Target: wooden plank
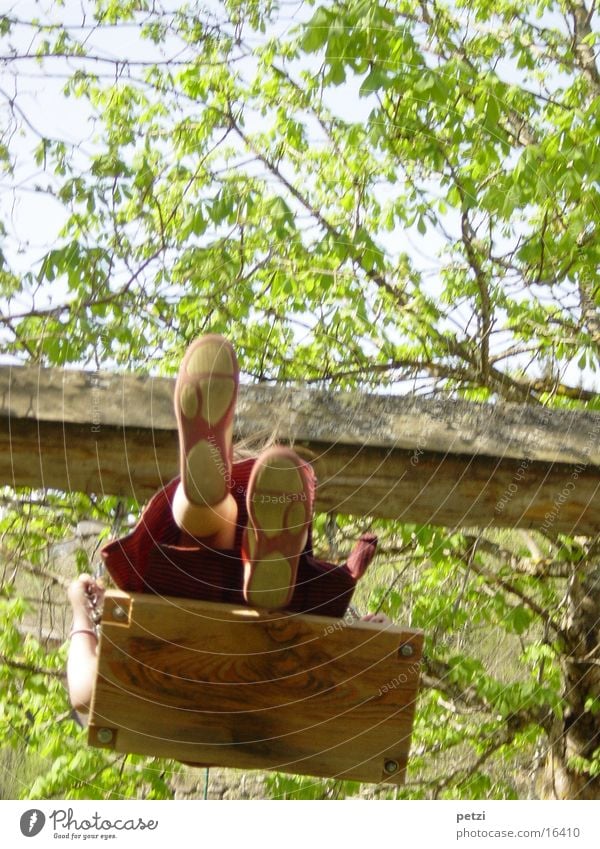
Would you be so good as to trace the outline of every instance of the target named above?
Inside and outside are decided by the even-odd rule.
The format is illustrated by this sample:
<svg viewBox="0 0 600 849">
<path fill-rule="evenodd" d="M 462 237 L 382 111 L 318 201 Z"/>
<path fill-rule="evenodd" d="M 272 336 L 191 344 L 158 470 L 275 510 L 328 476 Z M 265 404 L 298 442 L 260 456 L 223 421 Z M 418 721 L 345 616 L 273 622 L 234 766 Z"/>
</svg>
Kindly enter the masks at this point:
<svg viewBox="0 0 600 849">
<path fill-rule="evenodd" d="M 551 527 L 555 531 L 588 534 L 600 532 L 600 415 L 586 412 L 553 411 L 517 405 L 481 405 L 458 402 L 425 401 L 412 398 L 320 392 L 262 385 L 241 387 L 236 422 L 236 437 L 243 439 L 274 424 L 282 442 L 293 442 L 298 451 L 313 462 L 319 481 L 316 509 L 451 526 Z M 141 502 L 177 473 L 177 440 L 172 403 L 173 383 L 171 379 L 62 370 L 2 367 L 0 373 L 0 478 L 3 483 L 137 497 Z"/>
<path fill-rule="evenodd" d="M 363 622 L 352 623 L 315 616 L 260 612 L 251 609 L 147 595 L 113 592 L 107 593 L 102 621 L 98 677 L 90 714 L 89 743 L 125 752 L 156 755 L 196 763 L 398 784 L 404 780 L 419 681 L 423 639 L 421 632 Z"/>
</svg>

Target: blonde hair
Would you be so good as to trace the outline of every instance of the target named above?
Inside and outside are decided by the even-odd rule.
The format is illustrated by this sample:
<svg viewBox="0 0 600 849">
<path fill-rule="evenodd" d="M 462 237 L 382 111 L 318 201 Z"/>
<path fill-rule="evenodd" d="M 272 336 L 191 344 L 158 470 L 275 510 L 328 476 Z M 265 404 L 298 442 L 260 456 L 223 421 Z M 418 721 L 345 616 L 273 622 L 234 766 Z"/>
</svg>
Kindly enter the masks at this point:
<svg viewBox="0 0 600 849">
<path fill-rule="evenodd" d="M 234 461 L 241 461 L 258 455 L 263 451 L 280 443 L 278 427 L 273 428 L 271 424 L 270 428 L 265 427 L 254 433 L 245 437 L 234 443 L 233 450 L 233 455 Z"/>
</svg>

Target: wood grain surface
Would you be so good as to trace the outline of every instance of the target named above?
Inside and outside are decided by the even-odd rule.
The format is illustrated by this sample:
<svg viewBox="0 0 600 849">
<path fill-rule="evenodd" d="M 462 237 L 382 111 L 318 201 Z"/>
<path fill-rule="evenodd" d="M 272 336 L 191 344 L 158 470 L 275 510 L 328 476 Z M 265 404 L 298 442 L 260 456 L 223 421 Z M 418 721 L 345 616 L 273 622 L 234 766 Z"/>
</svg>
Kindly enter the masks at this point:
<svg viewBox="0 0 600 849">
<path fill-rule="evenodd" d="M 423 638 L 421 632 L 388 626 L 282 613 L 259 613 L 253 609 L 112 591 L 107 594 L 103 616 L 98 675 L 90 716 L 89 743 L 121 751 L 162 756 L 195 763 L 399 784 L 404 779 L 418 687 Z"/>
<path fill-rule="evenodd" d="M 241 440 L 260 432 L 275 430 L 281 442 L 290 443 L 314 465 L 318 477 L 317 506 L 319 510 L 450 526 L 485 526 L 540 528 L 549 523 L 556 532 L 594 534 L 600 530 L 600 414 L 560 411 L 517 405 L 483 405 L 454 401 L 426 401 L 414 398 L 322 392 L 300 388 L 291 389 L 262 385 L 241 386 L 236 421 L 236 437 Z M 177 473 L 177 432 L 172 408 L 173 380 L 163 378 L 49 369 L 1 367 L 0 376 L 0 479 L 8 485 L 42 487 L 133 497 L 142 502 Z"/>
</svg>

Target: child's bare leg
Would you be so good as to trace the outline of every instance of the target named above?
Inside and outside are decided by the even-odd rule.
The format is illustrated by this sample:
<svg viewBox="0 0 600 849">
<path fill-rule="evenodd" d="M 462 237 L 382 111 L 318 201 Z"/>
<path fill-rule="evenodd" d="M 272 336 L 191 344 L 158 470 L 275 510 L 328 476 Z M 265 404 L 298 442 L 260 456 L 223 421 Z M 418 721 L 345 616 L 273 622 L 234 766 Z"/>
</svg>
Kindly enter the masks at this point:
<svg viewBox="0 0 600 849">
<path fill-rule="evenodd" d="M 209 335 L 201 338 L 191 345 L 182 361 L 175 389 L 175 410 L 179 428 L 181 482 L 176 492 L 173 504 L 173 516 L 179 527 L 188 534 L 218 548 L 233 548 L 237 518 L 237 505 L 230 491 L 233 448 L 232 443 L 233 420 L 239 377 L 239 370 L 234 350 L 227 340 L 217 335 Z"/>
<path fill-rule="evenodd" d="M 236 502 L 232 495 L 228 495 L 223 501 L 211 506 L 203 506 L 192 503 L 186 496 L 183 486 L 179 484 L 175 494 L 172 508 L 174 520 L 180 528 L 192 537 L 209 540 L 212 547 L 226 549 L 233 548 L 234 542 L 238 510 Z"/>
<path fill-rule="evenodd" d="M 67 677 L 70 700 L 75 710 L 86 714 L 89 710 L 97 670 L 97 638 L 92 612 L 95 607 L 100 605 L 103 599 L 104 591 L 90 575 L 82 575 L 71 584 L 68 591 L 68 596 L 73 612 L 73 623 L 67 665 Z"/>
</svg>

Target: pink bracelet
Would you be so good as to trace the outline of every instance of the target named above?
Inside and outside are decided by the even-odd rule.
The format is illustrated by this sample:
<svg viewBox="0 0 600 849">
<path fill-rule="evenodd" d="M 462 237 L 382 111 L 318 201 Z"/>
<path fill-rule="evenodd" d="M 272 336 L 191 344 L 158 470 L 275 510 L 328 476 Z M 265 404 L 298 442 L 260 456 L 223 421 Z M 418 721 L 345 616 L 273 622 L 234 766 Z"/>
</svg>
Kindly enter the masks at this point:
<svg viewBox="0 0 600 849">
<path fill-rule="evenodd" d="M 96 632 L 90 629 L 75 629 L 70 632 L 70 638 L 76 634 L 85 633 L 83 634 L 88 634 L 98 639 Z"/>
</svg>

